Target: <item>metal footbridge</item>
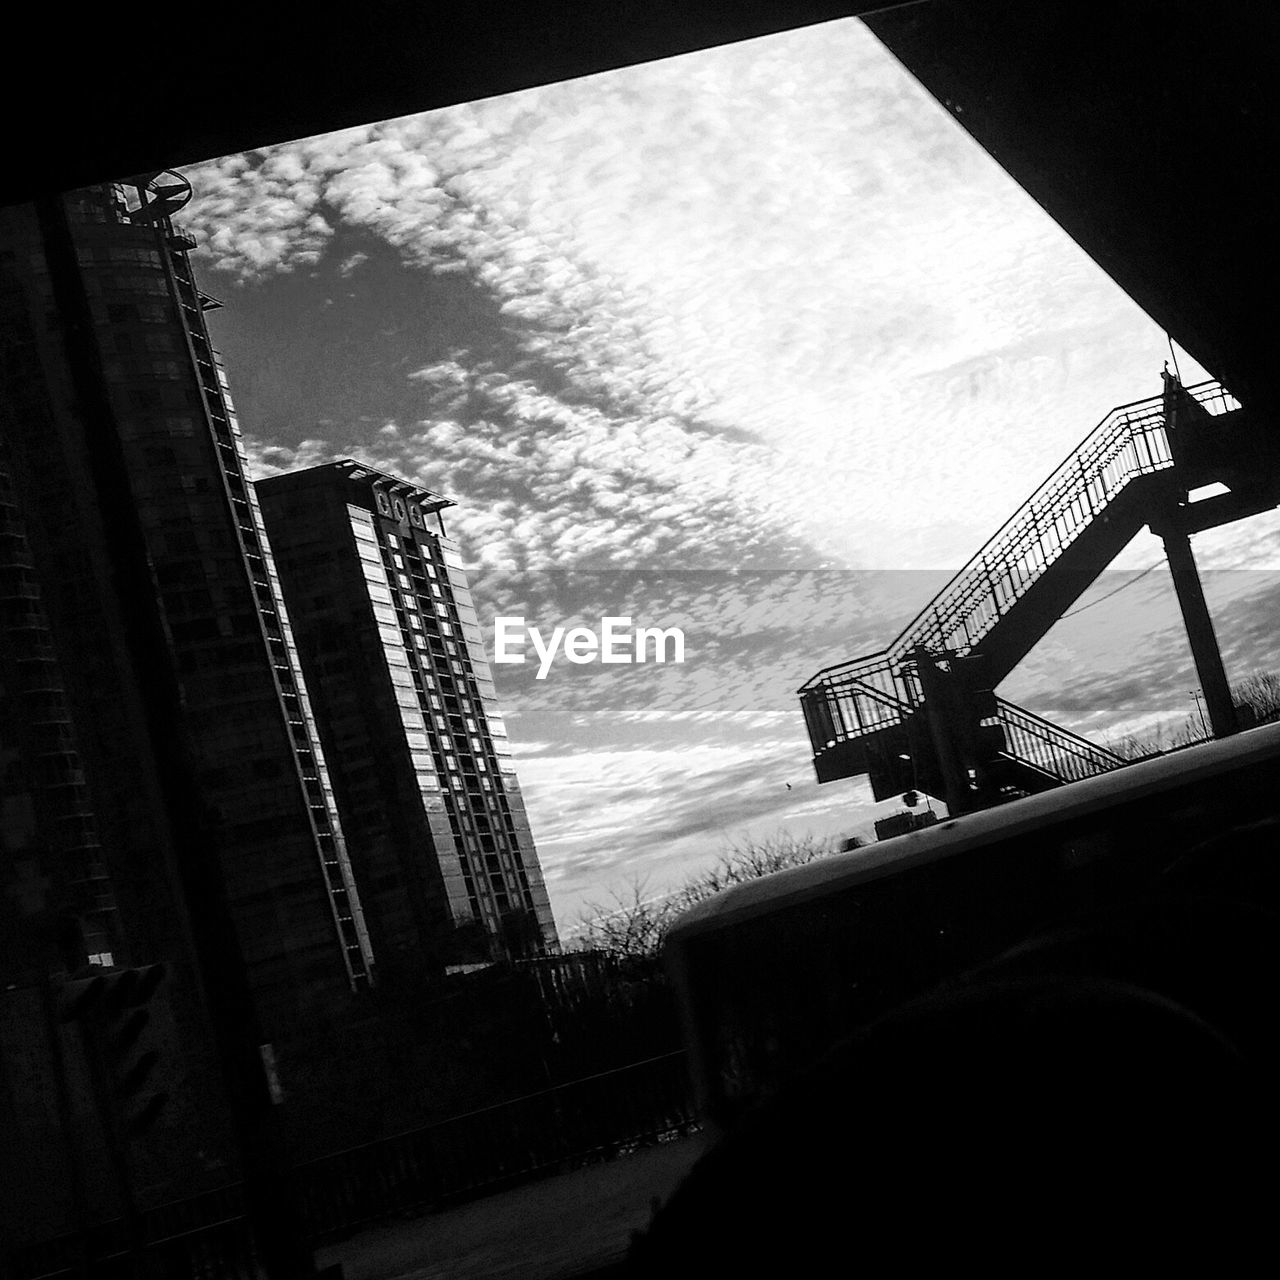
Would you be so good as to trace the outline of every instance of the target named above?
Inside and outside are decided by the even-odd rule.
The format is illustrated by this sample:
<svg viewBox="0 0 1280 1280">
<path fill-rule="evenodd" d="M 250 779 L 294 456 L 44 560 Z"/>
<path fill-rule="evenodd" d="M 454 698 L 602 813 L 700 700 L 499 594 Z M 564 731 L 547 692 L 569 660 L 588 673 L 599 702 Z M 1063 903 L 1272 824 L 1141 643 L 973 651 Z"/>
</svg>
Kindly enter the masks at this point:
<svg viewBox="0 0 1280 1280">
<path fill-rule="evenodd" d="M 1126 763 L 1121 757 L 996 695 L 994 690 L 1146 524 L 1163 538 L 1216 733 L 1231 732 L 1233 710 L 1187 541 L 1188 535 L 1280 504 L 1280 474 L 1273 433 L 1262 433 L 1246 410 L 1216 381 L 1185 388 L 1167 373 L 1163 395 L 1113 409 L 885 650 L 820 671 L 799 690 L 819 782 L 867 774 L 877 800 L 914 787 L 945 796 L 954 813 L 1112 770 Z M 1191 502 L 1189 495 L 1217 482 L 1219 495 Z"/>
</svg>

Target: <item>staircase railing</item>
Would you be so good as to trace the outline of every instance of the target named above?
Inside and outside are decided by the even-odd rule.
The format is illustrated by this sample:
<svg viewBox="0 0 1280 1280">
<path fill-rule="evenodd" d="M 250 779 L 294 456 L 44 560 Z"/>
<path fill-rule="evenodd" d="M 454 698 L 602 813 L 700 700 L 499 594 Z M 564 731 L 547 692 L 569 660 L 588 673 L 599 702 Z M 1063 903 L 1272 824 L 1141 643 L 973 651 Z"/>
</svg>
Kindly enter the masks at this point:
<svg viewBox="0 0 1280 1280">
<path fill-rule="evenodd" d="M 802 702 L 815 751 L 901 725 L 922 706 L 919 689 L 910 687 L 911 673 L 901 673 L 899 678 L 906 687 L 906 698 L 846 673 L 802 694 Z M 1005 737 L 1004 755 L 1061 783 L 1075 781 L 1109 771 L 1126 763 L 1125 759 L 997 695 L 996 715 Z M 876 672 L 884 680 L 887 662 Z"/>
<path fill-rule="evenodd" d="M 899 679 L 886 658 L 879 665 L 864 668 L 858 676 L 842 671 L 817 684 L 811 681 L 801 692 L 801 703 L 813 748 L 817 750 L 900 724 L 913 708 L 913 699 L 903 697 Z"/>
<path fill-rule="evenodd" d="M 1072 782 L 1110 771 L 1125 764 L 1124 758 L 1003 699 L 997 698 L 997 713 L 1005 735 L 1005 754 L 1022 764 L 1031 766 L 1060 782 Z"/>
<path fill-rule="evenodd" d="M 801 702 L 815 753 L 902 723 L 923 700 L 910 655 L 918 647 L 962 656 L 972 651 L 1133 479 L 1173 467 L 1162 395 L 1114 408 L 884 651 L 822 669 L 800 688 Z M 1124 759 L 999 698 L 996 706 L 1010 756 L 1065 782 L 1117 768 Z M 1221 415 L 1241 406 L 1217 381 L 1182 389 L 1212 415 Z"/>
<path fill-rule="evenodd" d="M 901 660 L 920 644 L 937 653 L 947 650 L 963 655 L 977 645 L 1133 478 L 1172 467 L 1172 458 L 1165 428 L 1162 396 L 1115 408 L 1056 469 L 884 651 L 824 669 L 802 687 L 801 694 L 816 686 L 852 676 L 882 686 L 886 667 L 890 683 Z M 1215 416 L 1240 406 L 1218 382 L 1206 382 L 1184 390 Z"/>
</svg>

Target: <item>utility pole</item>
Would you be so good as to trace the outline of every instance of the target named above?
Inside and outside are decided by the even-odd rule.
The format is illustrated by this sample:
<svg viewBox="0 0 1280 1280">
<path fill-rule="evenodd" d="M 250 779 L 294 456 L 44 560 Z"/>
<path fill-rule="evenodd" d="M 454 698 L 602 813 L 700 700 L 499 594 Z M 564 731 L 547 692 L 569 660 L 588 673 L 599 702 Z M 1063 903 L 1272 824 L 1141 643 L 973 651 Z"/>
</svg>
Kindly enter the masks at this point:
<svg viewBox="0 0 1280 1280">
<path fill-rule="evenodd" d="M 1204 735 L 1207 739 L 1209 736 L 1209 731 L 1205 719 L 1204 711 L 1202 703 L 1202 695 L 1200 689 L 1193 689 L 1188 692 L 1194 699 Z"/>
</svg>

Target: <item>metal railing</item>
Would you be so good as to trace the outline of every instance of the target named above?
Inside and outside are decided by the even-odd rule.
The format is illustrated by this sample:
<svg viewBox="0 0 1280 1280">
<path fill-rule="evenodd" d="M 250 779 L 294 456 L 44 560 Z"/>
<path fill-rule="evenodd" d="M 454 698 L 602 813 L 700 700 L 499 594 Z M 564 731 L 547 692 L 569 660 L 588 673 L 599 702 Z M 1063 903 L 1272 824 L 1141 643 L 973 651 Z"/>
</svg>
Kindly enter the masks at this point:
<svg viewBox="0 0 1280 1280">
<path fill-rule="evenodd" d="M 903 724 L 920 708 L 923 699 L 910 668 L 898 672 L 897 681 L 907 696 L 902 697 L 847 673 L 830 678 L 826 683 L 802 693 L 802 705 L 815 751 Z M 1003 698 L 996 697 L 996 717 L 1005 737 L 1004 754 L 1063 783 L 1107 772 L 1126 763 L 1124 758 Z M 884 682 L 887 663 L 877 666 L 876 675 Z"/>
<path fill-rule="evenodd" d="M 264 1274 L 256 1254 L 238 1183 L 196 1197 L 143 1211 L 136 1231 L 119 1218 L 46 1242 L 18 1247 L 0 1256 L 0 1273 L 15 1280 L 76 1280 L 88 1274 L 98 1280 L 131 1280 L 141 1274 L 184 1280 L 260 1280 Z"/>
<path fill-rule="evenodd" d="M 812 744 L 816 750 L 900 724 L 911 711 L 917 699 L 904 698 L 905 688 L 901 688 L 892 667 L 887 659 L 869 670 L 869 678 L 861 672 L 857 675 L 842 672 L 813 687 L 807 687 L 801 693 L 801 704 Z"/>
<path fill-rule="evenodd" d="M 823 669 L 802 686 L 801 692 L 848 677 L 882 686 L 886 669 L 890 680 L 907 654 L 921 645 L 933 652 L 969 653 L 1088 526 L 1135 477 L 1171 468 L 1173 461 L 1164 420 L 1163 397 L 1155 397 L 1114 409 L 1055 470 L 883 652 Z M 1218 382 L 1206 382 L 1184 390 L 1211 414 L 1220 415 L 1240 406 Z"/>
<path fill-rule="evenodd" d="M 899 725 L 923 700 L 910 655 L 918 649 L 962 657 L 974 651 L 1056 561 L 1135 478 L 1170 469 L 1173 461 L 1162 396 L 1115 408 L 1051 474 L 884 651 L 822 669 L 800 688 L 801 705 L 815 753 Z M 1116 767 L 1120 758 L 1001 699 L 998 710 L 1011 756 L 1067 782 Z M 1212 416 L 1238 409 L 1240 405 L 1217 381 L 1182 389 Z"/>
<path fill-rule="evenodd" d="M 1025 765 L 1029 765 L 1061 782 L 1077 781 L 1113 770 L 1125 764 L 1126 759 L 998 697 L 997 712 L 1005 737 L 1005 754 Z"/>
<path fill-rule="evenodd" d="M 584 1165 L 640 1146 L 692 1133 L 699 1125 L 683 1049 L 444 1120 L 427 1127 L 306 1162 L 294 1169 L 294 1189 L 307 1236 L 315 1243 L 393 1214 L 438 1207 L 534 1176 Z M 15 1280 L 71 1280 L 87 1273 L 105 1280 L 130 1280 L 141 1272 L 180 1280 L 259 1280 L 261 1273 L 238 1184 L 192 1199 L 147 1210 L 136 1234 L 121 1219 L 96 1225 L 82 1232 L 0 1253 L 0 1273 Z"/>
<path fill-rule="evenodd" d="M 296 1183 L 304 1221 L 315 1238 L 336 1234 L 393 1213 L 430 1208 L 533 1175 L 583 1164 L 640 1144 L 691 1132 L 697 1125 L 684 1051 L 678 1051 L 534 1093 L 384 1140 L 317 1159 L 299 1167 Z"/>
</svg>

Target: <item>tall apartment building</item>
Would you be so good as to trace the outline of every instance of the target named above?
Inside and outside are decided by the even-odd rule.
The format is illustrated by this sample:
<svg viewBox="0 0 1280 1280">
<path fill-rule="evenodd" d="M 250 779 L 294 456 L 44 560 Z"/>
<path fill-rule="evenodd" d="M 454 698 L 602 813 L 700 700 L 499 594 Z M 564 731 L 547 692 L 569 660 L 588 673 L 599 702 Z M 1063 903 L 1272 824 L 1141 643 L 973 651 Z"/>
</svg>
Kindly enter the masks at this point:
<svg viewBox="0 0 1280 1280">
<path fill-rule="evenodd" d="M 447 536 L 442 513 L 452 501 L 350 458 L 257 482 L 256 487 L 276 557 L 344 822 L 353 850 L 356 876 L 382 967 L 456 964 L 482 957 L 477 940 L 490 955 L 558 950 L 557 935 L 465 573 L 456 544 Z"/>
<path fill-rule="evenodd" d="M 153 174 L 0 210 L 0 770 L 0 1121 L 9 1139 L 0 1155 L 4 1242 L 46 1238 L 162 1201 L 242 1182 L 261 1251 L 285 1256 L 275 1273 L 294 1273 L 279 1184 L 274 1099 L 305 1086 L 304 1062 L 276 1061 L 273 1047 L 301 1029 L 342 1028 L 366 1012 L 360 992 L 374 981 L 374 961 L 323 753 L 222 368 L 206 331 L 205 313 L 218 304 L 198 288 L 187 256 L 195 243 L 171 221 L 191 192 L 177 175 Z M 151 1020 L 167 1029 L 173 1098 L 144 1138 L 131 1136 L 95 1061 L 101 1056 L 59 1003 L 94 971 L 118 985 L 122 968 L 161 962 L 167 976 Z"/>
<path fill-rule="evenodd" d="M 194 869 L 216 866 L 264 1030 L 332 1008 L 373 978 L 373 960 L 328 775 L 260 512 L 248 480 L 235 410 L 203 317 L 217 303 L 198 289 L 187 257 L 195 243 L 171 222 L 191 190 L 175 175 L 147 175 L 125 184 L 106 184 L 0 212 L 0 325 L 3 331 L 3 430 L 15 489 L 21 494 L 32 563 L 64 674 L 86 780 L 112 876 L 122 938 L 94 941 L 92 954 L 160 959 L 181 944 L 166 919 L 166 895 Z M 86 918 L 86 938 L 108 917 Z"/>
<path fill-rule="evenodd" d="M 38 1242 L 151 1205 L 242 1184 L 260 1253 L 277 1255 L 276 1274 L 293 1274 L 277 1120 L 294 1140 L 298 1115 L 321 1121 L 311 1147 L 324 1149 L 326 1116 L 355 1098 L 334 1098 L 314 1055 L 366 1037 L 376 1070 L 380 1003 L 364 999 L 381 947 L 393 972 L 555 947 L 555 932 L 456 551 L 437 523 L 440 501 L 367 471 L 363 486 L 342 475 L 347 550 L 334 563 L 351 569 L 378 651 L 352 659 L 338 634 L 321 673 L 326 731 L 319 732 L 266 528 L 247 470 L 233 403 L 204 319 L 217 302 L 199 289 L 187 257 L 195 244 L 173 221 L 191 191 L 177 175 L 153 174 L 0 210 L 0 1125 L 0 1240 Z M 171 1100 L 146 1137 L 122 1139 L 84 1027 L 64 1020 L 59 1002 L 92 972 L 116 980 L 124 968 L 163 962 L 168 977 L 150 1012 L 170 1037 Z M 344 752 L 341 788 L 360 847 L 350 854 L 322 737 Z M 308 643 L 323 650 L 324 606 L 302 591 Z M 360 673 L 373 694 L 343 709 L 337 669 Z M 386 689 L 396 722 L 370 718 Z M 284 521 L 291 567 L 299 557 L 292 522 Z"/>
</svg>

